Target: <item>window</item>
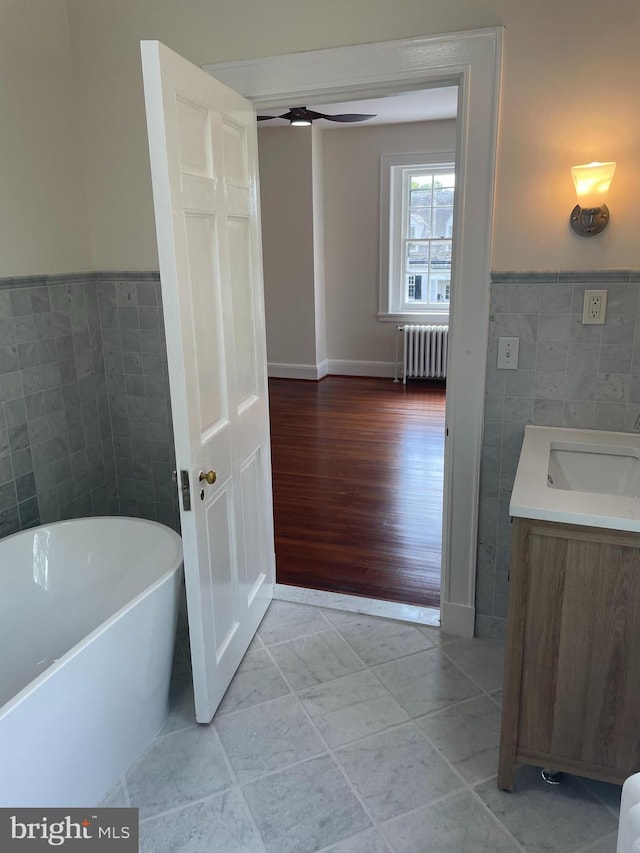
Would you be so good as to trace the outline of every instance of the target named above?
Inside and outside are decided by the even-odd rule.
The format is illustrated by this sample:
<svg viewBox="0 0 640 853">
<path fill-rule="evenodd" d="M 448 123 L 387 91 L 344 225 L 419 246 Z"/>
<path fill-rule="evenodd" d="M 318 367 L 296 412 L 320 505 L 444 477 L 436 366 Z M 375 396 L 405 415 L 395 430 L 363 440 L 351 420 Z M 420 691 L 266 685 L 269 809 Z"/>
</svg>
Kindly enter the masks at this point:
<svg viewBox="0 0 640 853">
<path fill-rule="evenodd" d="M 391 155 L 382 157 L 381 276 L 381 297 L 379 318 L 392 320 L 419 319 L 425 321 L 447 321 L 450 297 L 455 174 L 452 154 L 442 155 Z"/>
</svg>

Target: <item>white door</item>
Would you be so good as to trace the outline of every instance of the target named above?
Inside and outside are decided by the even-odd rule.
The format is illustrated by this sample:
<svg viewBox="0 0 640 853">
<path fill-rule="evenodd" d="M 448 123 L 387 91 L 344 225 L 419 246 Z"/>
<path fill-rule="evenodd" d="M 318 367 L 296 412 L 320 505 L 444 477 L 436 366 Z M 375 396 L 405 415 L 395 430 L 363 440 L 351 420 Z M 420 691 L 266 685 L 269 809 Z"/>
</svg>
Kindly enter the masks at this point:
<svg viewBox="0 0 640 853">
<path fill-rule="evenodd" d="M 256 630 L 272 596 L 275 574 L 264 310 L 257 171 L 257 139 L 255 113 L 251 103 L 156 41 L 141 42 L 149 143 L 179 485 L 184 562 L 197 721 L 209 723 Z M 199 477 L 215 472 L 213 484 Z"/>
</svg>

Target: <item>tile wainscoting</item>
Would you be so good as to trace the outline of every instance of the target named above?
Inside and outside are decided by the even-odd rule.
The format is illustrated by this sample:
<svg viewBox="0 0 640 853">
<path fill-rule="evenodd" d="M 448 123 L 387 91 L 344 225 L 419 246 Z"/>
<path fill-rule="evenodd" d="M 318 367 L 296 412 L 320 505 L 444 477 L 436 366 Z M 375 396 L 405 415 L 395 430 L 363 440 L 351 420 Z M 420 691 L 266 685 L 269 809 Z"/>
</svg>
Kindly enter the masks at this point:
<svg viewBox="0 0 640 853">
<path fill-rule="evenodd" d="M 158 273 L 139 274 L 99 273 L 96 278 L 113 442 L 113 449 L 120 513 L 156 520 L 178 529 L 179 515 L 176 487 L 172 480 L 175 459 L 160 282 Z"/>
<path fill-rule="evenodd" d="M 480 493 L 480 507 L 476 594 L 476 633 L 481 636 L 500 636 L 504 634 L 507 606 L 511 531 L 509 503 L 526 423 L 634 432 L 640 430 L 640 271 L 623 271 L 568 273 L 493 273 L 492 279 Z M 584 290 L 593 288 L 609 291 L 605 325 L 583 325 L 581 321 Z M 497 370 L 498 337 L 513 336 L 520 338 L 518 370 Z"/>
<path fill-rule="evenodd" d="M 0 280 L 0 537 L 42 522 L 94 514 L 137 515 L 179 527 L 176 489 L 171 480 L 174 456 L 159 273 L 104 272 Z M 476 597 L 476 632 L 482 636 L 502 636 L 506 620 L 511 528 L 508 509 L 525 423 L 632 431 L 640 430 L 640 271 L 594 273 L 494 273 L 492 279 L 482 462 Z M 589 288 L 608 289 L 607 320 L 603 326 L 581 325 L 583 291 Z M 520 364 L 516 371 L 496 370 L 497 342 L 499 336 L 520 337 Z"/>
<path fill-rule="evenodd" d="M 77 274 L 0 279 L 0 537 L 40 523 L 88 515 L 121 514 L 151 518 L 177 527 L 178 519 L 177 500 L 171 478 L 174 457 L 160 291 L 159 274 L 118 272 Z"/>
</svg>

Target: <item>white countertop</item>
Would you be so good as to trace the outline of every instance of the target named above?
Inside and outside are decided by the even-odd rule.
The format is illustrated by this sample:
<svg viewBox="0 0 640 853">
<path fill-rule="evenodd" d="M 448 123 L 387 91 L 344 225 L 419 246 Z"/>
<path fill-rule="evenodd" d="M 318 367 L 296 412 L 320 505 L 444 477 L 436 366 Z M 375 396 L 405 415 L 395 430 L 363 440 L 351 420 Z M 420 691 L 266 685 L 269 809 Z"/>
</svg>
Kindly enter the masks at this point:
<svg viewBox="0 0 640 853">
<path fill-rule="evenodd" d="M 512 516 L 636 532 L 640 532 L 640 499 L 636 497 L 567 490 L 549 487 L 547 483 L 551 442 L 594 445 L 609 447 L 631 448 L 640 452 L 640 435 L 634 434 L 594 430 L 533 426 L 529 425 L 525 427 L 525 436 L 520 456 L 509 509 Z"/>
</svg>

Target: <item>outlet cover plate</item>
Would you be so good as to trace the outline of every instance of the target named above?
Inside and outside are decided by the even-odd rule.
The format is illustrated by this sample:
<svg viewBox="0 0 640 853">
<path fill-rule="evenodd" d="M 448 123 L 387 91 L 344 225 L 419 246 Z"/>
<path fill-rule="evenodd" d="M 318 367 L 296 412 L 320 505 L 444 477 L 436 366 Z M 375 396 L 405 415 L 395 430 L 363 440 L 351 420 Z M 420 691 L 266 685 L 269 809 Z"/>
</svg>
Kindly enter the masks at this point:
<svg viewBox="0 0 640 853">
<path fill-rule="evenodd" d="M 604 324 L 606 316 L 607 292 L 606 288 L 601 290 L 585 290 L 584 294 L 582 324 Z"/>
</svg>

